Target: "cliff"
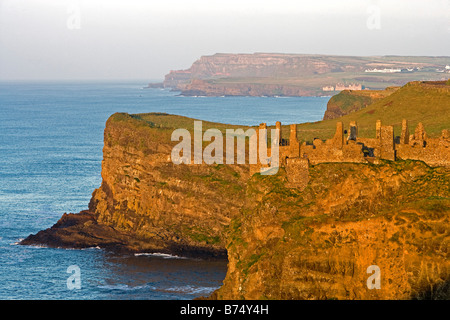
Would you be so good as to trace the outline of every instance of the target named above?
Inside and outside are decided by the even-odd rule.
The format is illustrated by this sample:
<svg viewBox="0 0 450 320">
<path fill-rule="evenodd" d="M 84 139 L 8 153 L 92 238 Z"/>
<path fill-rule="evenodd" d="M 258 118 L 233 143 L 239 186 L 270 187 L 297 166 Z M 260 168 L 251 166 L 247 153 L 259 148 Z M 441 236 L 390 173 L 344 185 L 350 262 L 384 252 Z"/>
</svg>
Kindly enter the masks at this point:
<svg viewBox="0 0 450 320">
<path fill-rule="evenodd" d="M 174 165 L 171 160 L 171 150 L 177 142 L 170 141 L 173 129 L 186 128 L 193 134 L 193 119 L 160 113 L 132 115 L 117 112 L 109 118 L 105 126 L 101 186 L 93 192 L 88 210 L 75 214 L 66 214 L 52 227 L 29 236 L 20 243 L 25 245 L 42 244 L 55 247 L 97 247 L 135 252 L 158 252 L 206 258 L 229 258 L 228 270 L 224 284 L 211 298 L 228 299 L 450 299 L 450 293 L 450 197 L 450 137 L 447 130 L 450 126 L 448 82 L 409 84 L 369 106 L 340 118 L 308 124 L 280 126 L 283 143 L 280 147 L 281 167 L 276 175 L 266 176 L 255 173 L 254 166 L 223 164 Z M 366 269 L 373 265 L 379 266 L 381 273 L 381 289 L 368 289 L 366 280 L 370 276 Z M 222 131 L 239 127 L 203 121 L 203 129 L 216 128 Z M 399 132 L 400 142 L 394 142 L 394 131 Z M 374 154 L 363 152 L 366 145 Z M 412 117 L 410 123 L 398 119 Z M 408 129 L 418 125 L 411 135 Z M 379 116 L 383 125 L 375 124 Z M 308 137 L 317 138 L 307 144 Z"/>
<path fill-rule="evenodd" d="M 340 163 L 325 163 L 310 167 L 310 180 L 308 186 L 302 191 L 288 187 L 288 179 L 284 169 L 277 176 L 253 176 L 246 189 L 247 201 L 239 216 L 234 219 L 227 230 L 228 270 L 224 284 L 212 297 L 218 299 L 427 299 L 450 299 L 449 227 L 450 201 L 448 197 L 450 189 L 450 172 L 441 168 L 431 168 L 419 162 L 407 161 L 379 165 Z M 373 265 L 379 266 L 381 273 L 381 289 L 369 290 L 366 284 L 369 275 L 366 270 Z"/>
<path fill-rule="evenodd" d="M 385 56 L 362 57 L 307 54 L 256 53 L 250 54 L 218 53 L 210 56 L 202 56 L 192 64 L 190 68 L 183 70 L 172 70 L 166 75 L 163 84 L 150 84 L 149 87 L 162 86 L 180 91 L 182 95 L 193 96 L 291 96 L 326 96 L 340 91 L 343 85 L 355 84 L 355 87 L 380 90 L 390 86 L 399 86 L 415 80 L 439 80 L 445 75 L 437 70 L 444 70 L 446 64 L 450 64 L 450 57 L 419 57 Z M 395 73 L 367 72 L 376 68 L 402 70 Z"/>
<path fill-rule="evenodd" d="M 186 256 L 225 257 L 226 253 L 224 246 L 223 229 L 238 212 L 244 201 L 243 191 L 249 172 L 248 166 L 213 166 L 176 166 L 170 160 L 171 150 L 176 143 L 170 140 L 172 131 L 179 127 L 192 127 L 192 119 L 162 114 L 157 114 L 134 116 L 119 113 L 111 116 L 107 121 L 104 136 L 101 186 L 93 192 L 88 211 L 77 214 L 66 214 L 52 228 L 42 231 L 23 240 L 21 244 L 37 244 L 42 243 L 56 247 L 99 247 L 116 250 L 139 252 L 160 252 Z M 204 129 L 208 129 L 208 124 L 204 121 Z"/>
<path fill-rule="evenodd" d="M 268 83 L 253 81 L 254 82 L 241 83 L 208 81 L 195 79 L 183 87 L 181 94 L 185 96 L 310 96 L 315 95 L 316 91 L 312 88 L 294 85 L 292 84 Z"/>
<path fill-rule="evenodd" d="M 388 96 L 396 91 L 400 87 L 389 87 L 383 90 L 365 90 L 361 91 L 347 90 L 342 91 L 338 94 L 331 97 L 327 104 L 327 108 L 324 115 L 323 120 L 335 119 L 356 111 L 360 110 L 370 105 L 379 100 Z"/>
</svg>

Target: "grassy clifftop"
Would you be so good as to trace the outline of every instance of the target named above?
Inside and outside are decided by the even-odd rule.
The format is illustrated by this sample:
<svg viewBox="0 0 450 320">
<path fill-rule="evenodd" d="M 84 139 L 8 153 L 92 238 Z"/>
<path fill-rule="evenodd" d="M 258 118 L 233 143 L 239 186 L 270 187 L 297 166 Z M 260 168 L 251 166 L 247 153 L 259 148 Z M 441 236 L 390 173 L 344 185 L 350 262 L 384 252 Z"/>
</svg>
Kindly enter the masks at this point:
<svg viewBox="0 0 450 320">
<path fill-rule="evenodd" d="M 306 123 L 298 125 L 298 136 L 300 140 L 311 140 L 315 137 L 326 139 L 331 138 L 335 131 L 336 122 L 342 121 L 347 128 L 350 121 L 357 121 L 358 125 L 358 133 L 360 137 L 375 138 L 375 124 L 377 120 L 381 120 L 384 125 L 394 125 L 394 135 L 400 135 L 402 119 L 407 119 L 412 129 L 420 122 L 424 124 L 427 134 L 431 137 L 435 137 L 439 136 L 442 130 L 450 128 L 450 82 L 440 81 L 438 82 L 411 82 L 400 88 L 391 94 L 374 102 L 361 110 L 348 114 L 336 119 L 320 121 L 313 123 Z M 346 95 L 346 93 L 341 93 L 340 95 Z"/>
</svg>

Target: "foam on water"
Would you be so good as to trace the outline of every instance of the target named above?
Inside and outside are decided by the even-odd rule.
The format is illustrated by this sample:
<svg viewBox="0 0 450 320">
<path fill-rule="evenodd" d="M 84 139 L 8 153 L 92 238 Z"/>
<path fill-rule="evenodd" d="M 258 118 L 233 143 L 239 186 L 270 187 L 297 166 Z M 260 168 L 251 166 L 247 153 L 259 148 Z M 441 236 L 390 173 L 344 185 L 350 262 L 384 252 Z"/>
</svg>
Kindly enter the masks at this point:
<svg viewBox="0 0 450 320">
<path fill-rule="evenodd" d="M 220 288 L 218 287 L 197 287 L 190 285 L 185 285 L 187 286 L 174 287 L 166 288 L 160 290 L 171 292 L 176 292 L 188 294 L 197 295 L 205 295 L 210 294 L 214 291 Z"/>
<path fill-rule="evenodd" d="M 183 257 L 175 255 L 168 254 L 162 253 L 136 253 L 133 255 L 138 256 L 142 256 L 159 257 L 165 259 L 188 259 L 185 257 Z"/>
</svg>

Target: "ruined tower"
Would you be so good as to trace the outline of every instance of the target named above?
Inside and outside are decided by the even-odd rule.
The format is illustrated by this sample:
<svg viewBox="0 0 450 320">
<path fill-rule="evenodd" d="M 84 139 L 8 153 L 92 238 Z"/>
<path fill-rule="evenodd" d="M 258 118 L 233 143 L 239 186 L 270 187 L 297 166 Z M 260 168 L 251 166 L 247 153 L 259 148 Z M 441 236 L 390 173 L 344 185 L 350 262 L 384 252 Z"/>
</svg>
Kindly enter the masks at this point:
<svg viewBox="0 0 450 320">
<path fill-rule="evenodd" d="M 342 148 L 344 144 L 344 130 L 343 123 L 341 122 L 337 122 L 336 125 L 336 129 L 334 137 L 332 139 L 332 145 L 337 148 L 342 149 Z"/>
<path fill-rule="evenodd" d="M 402 122 L 402 127 L 400 140 L 400 144 L 409 144 L 409 130 L 408 123 L 406 119 L 403 119 Z"/>
<path fill-rule="evenodd" d="M 395 161 L 394 137 L 394 131 L 393 126 L 381 126 L 380 129 L 380 158 L 388 160 Z"/>
<path fill-rule="evenodd" d="M 413 136 L 410 142 L 411 146 L 425 147 L 426 143 L 426 133 L 423 125 L 422 122 L 419 122 L 416 128 Z"/>
<path fill-rule="evenodd" d="M 376 123 L 376 139 L 380 139 L 381 135 L 381 120 L 377 120 Z"/>
<path fill-rule="evenodd" d="M 290 158 L 291 157 L 299 157 L 300 153 L 300 146 L 299 141 L 297 137 L 297 125 L 295 124 L 291 124 L 290 127 L 289 149 Z"/>
</svg>

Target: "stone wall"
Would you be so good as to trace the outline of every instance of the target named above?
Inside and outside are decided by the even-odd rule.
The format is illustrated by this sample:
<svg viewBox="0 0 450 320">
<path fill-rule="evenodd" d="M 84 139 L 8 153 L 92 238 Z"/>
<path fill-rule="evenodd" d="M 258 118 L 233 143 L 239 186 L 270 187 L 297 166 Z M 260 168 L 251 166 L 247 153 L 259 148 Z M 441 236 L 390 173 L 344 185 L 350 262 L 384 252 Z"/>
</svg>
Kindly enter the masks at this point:
<svg viewBox="0 0 450 320">
<path fill-rule="evenodd" d="M 422 123 L 419 123 L 415 130 L 414 134 L 410 135 L 408 125 L 405 119 L 402 124 L 402 135 L 400 140 L 400 144 L 396 145 L 397 157 L 403 159 L 421 160 L 431 166 L 450 166 L 450 135 L 448 130 L 444 129 L 440 137 L 438 138 L 428 138 Z"/>
<path fill-rule="evenodd" d="M 362 146 L 352 139 L 345 140 L 343 122 L 338 122 L 337 125 L 335 134 L 332 139 L 327 140 L 315 139 L 312 143 L 304 142 L 300 148 L 300 157 L 309 160 L 312 165 L 327 162 L 365 162 Z M 354 128 L 353 133 L 357 132 L 357 128 Z"/>
</svg>

